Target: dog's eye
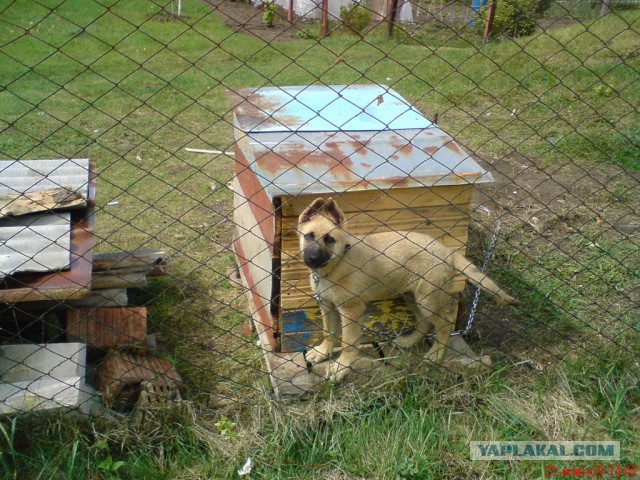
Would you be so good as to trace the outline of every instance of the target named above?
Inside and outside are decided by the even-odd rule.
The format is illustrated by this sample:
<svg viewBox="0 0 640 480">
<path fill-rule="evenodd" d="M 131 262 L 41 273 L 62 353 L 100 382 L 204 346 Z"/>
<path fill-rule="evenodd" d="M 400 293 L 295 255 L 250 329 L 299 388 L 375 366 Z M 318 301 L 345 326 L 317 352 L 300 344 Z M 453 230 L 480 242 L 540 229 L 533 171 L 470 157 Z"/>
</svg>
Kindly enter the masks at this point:
<svg viewBox="0 0 640 480">
<path fill-rule="evenodd" d="M 330 235 L 326 235 L 324 238 L 324 240 L 325 244 L 330 245 L 328 244 L 333 244 L 335 243 L 335 239 L 331 236 Z"/>
<path fill-rule="evenodd" d="M 308 233 L 304 235 L 304 239 L 308 241 L 313 241 L 314 239 L 314 234 L 312 233 Z"/>
</svg>

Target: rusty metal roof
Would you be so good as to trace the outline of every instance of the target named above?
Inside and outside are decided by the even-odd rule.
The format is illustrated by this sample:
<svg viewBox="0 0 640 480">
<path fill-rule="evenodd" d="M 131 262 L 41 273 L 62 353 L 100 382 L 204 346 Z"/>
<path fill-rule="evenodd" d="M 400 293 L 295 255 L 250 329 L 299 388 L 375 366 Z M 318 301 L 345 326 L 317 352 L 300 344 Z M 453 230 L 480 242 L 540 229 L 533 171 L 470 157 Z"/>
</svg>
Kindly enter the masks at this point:
<svg viewBox="0 0 640 480">
<path fill-rule="evenodd" d="M 382 86 L 359 86 L 355 87 L 283 87 L 241 91 L 230 95 L 235 103 L 235 132 L 238 145 L 269 196 L 330 193 L 361 190 L 438 186 L 490 182 L 494 179 L 447 134 L 425 118 L 396 93 Z M 378 105 L 377 98 L 381 93 L 391 99 Z"/>
</svg>

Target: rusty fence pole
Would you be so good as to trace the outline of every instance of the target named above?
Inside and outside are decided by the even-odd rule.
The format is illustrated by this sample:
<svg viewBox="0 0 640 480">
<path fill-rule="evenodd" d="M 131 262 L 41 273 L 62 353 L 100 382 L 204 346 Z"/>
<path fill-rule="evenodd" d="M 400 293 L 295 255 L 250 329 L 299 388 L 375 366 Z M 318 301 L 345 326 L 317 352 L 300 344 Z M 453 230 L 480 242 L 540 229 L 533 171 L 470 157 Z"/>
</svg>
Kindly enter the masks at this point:
<svg viewBox="0 0 640 480">
<path fill-rule="evenodd" d="M 294 19 L 294 0 L 289 0 L 288 5 L 288 21 L 291 23 L 293 23 Z"/>
<path fill-rule="evenodd" d="M 397 14 L 398 0 L 391 0 L 389 11 L 387 16 L 388 22 L 388 36 L 392 35 Z"/>
<path fill-rule="evenodd" d="M 322 38 L 326 37 L 328 34 L 328 0 L 322 0 Z"/>
<path fill-rule="evenodd" d="M 496 7 L 497 5 L 497 0 L 492 0 L 492 1 L 489 7 L 484 33 L 483 40 L 486 44 L 488 42 L 491 36 Z"/>
</svg>

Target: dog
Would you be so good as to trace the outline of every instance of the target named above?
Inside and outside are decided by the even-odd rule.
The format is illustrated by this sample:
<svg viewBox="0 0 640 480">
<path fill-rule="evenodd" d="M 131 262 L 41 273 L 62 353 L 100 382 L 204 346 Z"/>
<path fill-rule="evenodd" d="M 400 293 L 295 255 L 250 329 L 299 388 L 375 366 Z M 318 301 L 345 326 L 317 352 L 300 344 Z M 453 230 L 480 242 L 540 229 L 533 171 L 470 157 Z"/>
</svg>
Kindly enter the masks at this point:
<svg viewBox="0 0 640 480">
<path fill-rule="evenodd" d="M 402 348 L 409 348 L 422 340 L 435 327 L 435 339 L 426 356 L 427 360 L 438 363 L 443 361 L 449 336 L 455 326 L 452 320 L 457 299 L 450 292 L 452 281 L 461 273 L 474 284 L 493 295 L 500 304 L 512 304 L 516 301 L 462 255 L 426 234 L 415 232 L 387 232 L 358 236 L 348 233 L 344 214 L 335 200 L 318 198 L 302 212 L 298 220 L 298 234 L 303 261 L 311 272 L 311 285 L 321 310 L 323 322 L 323 341 L 306 353 L 306 359 L 311 365 L 330 359 L 341 338 L 341 352 L 339 358 L 329 365 L 327 376 L 331 382 L 340 383 L 359 356 L 362 339 L 362 319 L 367 303 L 375 301 L 403 297 L 416 316 L 417 324 L 413 332 L 396 338 L 395 343 Z"/>
</svg>

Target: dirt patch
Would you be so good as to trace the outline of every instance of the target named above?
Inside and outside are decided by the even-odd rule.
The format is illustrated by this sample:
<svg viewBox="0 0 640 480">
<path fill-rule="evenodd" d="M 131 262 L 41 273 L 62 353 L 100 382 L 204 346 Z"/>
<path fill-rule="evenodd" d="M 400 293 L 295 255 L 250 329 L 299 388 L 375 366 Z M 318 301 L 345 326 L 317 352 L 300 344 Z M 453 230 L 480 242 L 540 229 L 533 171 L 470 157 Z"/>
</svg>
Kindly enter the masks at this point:
<svg viewBox="0 0 640 480">
<path fill-rule="evenodd" d="M 267 42 L 275 40 L 285 40 L 300 39 L 297 35 L 299 31 L 306 29 L 312 22 L 305 20 L 296 17 L 292 23 L 288 20 L 286 11 L 279 7 L 275 15 L 275 23 L 273 27 L 267 27 L 263 21 L 263 9 L 260 7 L 255 7 L 247 3 L 239 1 L 219 0 L 207 0 L 213 9 L 223 20 L 226 25 L 234 32 L 241 32 L 245 34 L 259 38 Z"/>
<path fill-rule="evenodd" d="M 586 227 L 594 225 L 609 229 L 613 232 L 626 237 L 638 232 L 638 214 L 633 210 L 634 198 L 638 196 L 639 176 L 629 174 L 616 166 L 605 166 L 598 168 L 583 166 L 575 163 L 541 166 L 539 161 L 519 155 L 513 155 L 506 158 L 481 161 L 494 176 L 495 182 L 478 189 L 478 203 L 494 210 L 512 227 L 516 226 L 508 222 L 517 222 L 517 226 L 527 226 L 533 232 L 558 245 L 568 236 L 578 233 Z"/>
<path fill-rule="evenodd" d="M 590 301 L 579 292 L 590 285 L 580 285 L 594 262 L 607 258 L 607 267 L 617 268 L 616 254 L 602 245 L 628 244 L 630 249 L 637 245 L 637 238 L 640 231 L 640 215 L 635 206 L 640 202 L 640 176 L 630 174 L 615 166 L 586 167 L 574 162 L 550 166 L 520 155 L 513 155 L 505 158 L 480 161 L 494 175 L 495 183 L 481 185 L 476 190 L 475 203 L 469 249 L 476 262 L 482 259 L 497 218 L 501 221 L 499 248 L 501 257 L 491 266 L 499 271 L 510 263 L 510 258 L 520 256 L 529 267 L 512 265 L 515 274 L 522 268 L 534 268 L 542 276 L 524 281 L 528 272 L 522 272 L 521 285 L 528 283 L 531 290 L 522 292 L 520 311 L 515 315 L 488 302 L 481 305 L 473 334 L 480 340 L 478 345 L 493 347 L 497 356 L 508 355 L 540 369 L 565 357 L 567 344 L 587 345 L 601 336 L 599 322 L 587 325 L 585 319 L 610 311 L 607 304 L 618 303 L 630 308 L 640 300 L 640 289 L 602 282 L 601 288 Z M 554 283 L 564 290 L 574 292 L 574 298 L 552 298 L 555 292 L 547 291 Z M 623 326 L 623 320 L 613 315 L 607 322 L 619 322 Z M 625 267 L 632 271 L 634 261 Z M 553 337 L 553 342 L 543 341 Z"/>
</svg>

